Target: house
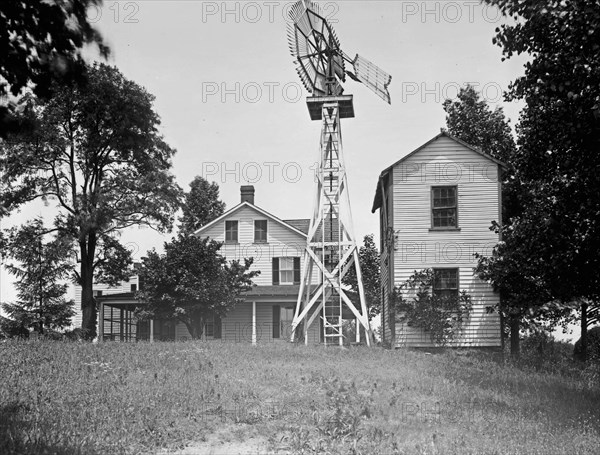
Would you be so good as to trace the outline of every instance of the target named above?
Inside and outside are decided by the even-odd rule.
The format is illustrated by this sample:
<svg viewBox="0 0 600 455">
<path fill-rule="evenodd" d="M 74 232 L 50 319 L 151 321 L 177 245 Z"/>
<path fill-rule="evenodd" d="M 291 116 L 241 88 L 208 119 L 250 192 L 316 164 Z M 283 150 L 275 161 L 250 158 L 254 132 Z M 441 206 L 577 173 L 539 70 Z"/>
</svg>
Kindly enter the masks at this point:
<svg viewBox="0 0 600 455">
<path fill-rule="evenodd" d="M 251 270 L 260 270 L 260 274 L 252 280 L 257 285 L 243 296 L 244 302 L 238 305 L 222 318 L 214 317 L 206 322 L 203 336 L 205 340 L 257 343 L 287 341 L 290 337 L 290 331 L 299 289 L 302 254 L 305 247 L 309 223 L 309 219 L 281 220 L 255 204 L 255 191 L 252 185 L 241 186 L 241 202 L 216 219 L 196 231 L 195 235 L 204 238 L 208 237 L 223 243 L 220 253 L 229 260 L 253 257 L 254 261 Z M 99 327 L 100 339 L 130 341 L 146 339 L 171 340 L 182 340 L 191 338 L 184 324 L 173 321 L 136 321 L 132 312 L 140 302 L 136 301 L 133 291 L 99 295 Z M 308 335 L 309 342 L 321 342 L 321 331 L 318 324 L 313 324 Z"/>
<path fill-rule="evenodd" d="M 490 312 L 489 308 L 499 303 L 499 296 L 489 285 L 473 275 L 473 268 L 477 263 L 474 253 L 489 255 L 499 238 L 490 228 L 492 220 L 501 221 L 501 175 L 504 165 L 499 161 L 443 131 L 432 139 L 382 171 L 378 179 L 372 212 L 379 210 L 381 242 L 382 339 L 394 347 L 430 347 L 432 343 L 429 334 L 402 321 L 390 305 L 390 296 L 394 288 L 405 282 L 416 270 L 433 269 L 435 276 L 433 292 L 458 295 L 459 291 L 465 290 L 472 296 L 472 309 L 460 335 L 452 344 L 458 346 L 496 347 L 501 345 L 501 320 L 498 312 Z"/>
</svg>

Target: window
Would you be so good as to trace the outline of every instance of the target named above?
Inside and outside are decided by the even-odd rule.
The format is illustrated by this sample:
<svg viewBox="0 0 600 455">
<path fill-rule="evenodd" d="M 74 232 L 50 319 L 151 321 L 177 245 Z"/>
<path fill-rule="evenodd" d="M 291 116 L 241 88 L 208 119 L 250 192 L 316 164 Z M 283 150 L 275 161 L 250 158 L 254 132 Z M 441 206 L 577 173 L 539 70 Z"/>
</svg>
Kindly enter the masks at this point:
<svg viewBox="0 0 600 455">
<path fill-rule="evenodd" d="M 225 239 L 226 243 L 237 243 L 238 241 L 238 222 L 237 220 L 235 221 L 226 221 L 225 224 Z"/>
<path fill-rule="evenodd" d="M 300 284 L 300 257 L 282 257 L 280 258 L 273 258 L 273 266 L 272 270 L 273 280 L 274 285 Z"/>
<path fill-rule="evenodd" d="M 255 243 L 266 243 L 267 241 L 267 220 L 255 220 L 254 224 L 255 230 L 254 239 Z"/>
<path fill-rule="evenodd" d="M 280 258 L 279 263 L 279 277 L 280 284 L 293 284 L 293 258 Z"/>
<path fill-rule="evenodd" d="M 435 296 L 446 297 L 458 297 L 459 288 L 459 277 L 457 267 L 452 269 L 434 269 L 434 273 L 433 292 Z"/>
<path fill-rule="evenodd" d="M 137 290 L 137 285 L 135 284 L 131 284 L 130 287 L 131 292 L 136 292 Z"/>
<path fill-rule="evenodd" d="M 432 190 L 432 228 L 458 228 L 457 215 L 457 186 L 445 186 L 443 187 L 432 187 L 431 192 Z"/>
</svg>

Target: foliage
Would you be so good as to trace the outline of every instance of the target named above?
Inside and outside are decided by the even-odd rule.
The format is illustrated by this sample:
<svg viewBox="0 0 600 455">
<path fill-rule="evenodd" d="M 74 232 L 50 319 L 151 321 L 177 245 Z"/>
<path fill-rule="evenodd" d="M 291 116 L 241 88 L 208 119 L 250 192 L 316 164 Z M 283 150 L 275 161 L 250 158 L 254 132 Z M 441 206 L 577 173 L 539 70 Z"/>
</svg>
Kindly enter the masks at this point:
<svg viewBox="0 0 600 455">
<path fill-rule="evenodd" d="M 502 107 L 496 107 L 493 111 L 485 100 L 481 99 L 480 95 L 473 86 L 469 85 L 460 89 L 456 100 L 446 99 L 442 105 L 446 114 L 446 125 L 450 134 L 479 149 L 491 156 L 508 164 L 515 151 L 515 144 L 509 123 L 504 114 Z"/>
<path fill-rule="evenodd" d="M 455 100 L 447 99 L 443 102 L 443 107 L 446 113 L 446 126 L 450 134 L 501 161 L 508 167 L 503 171 L 502 184 L 503 219 L 497 222 L 506 221 L 520 212 L 519 197 L 520 190 L 519 183 L 514 177 L 512 162 L 516 151 L 516 147 L 509 122 L 505 117 L 502 107 L 496 107 L 493 111 L 488 104 L 470 84 L 465 87 L 461 88 Z"/>
<path fill-rule="evenodd" d="M 30 328 L 43 335 L 48 330 L 58 330 L 70 325 L 70 320 L 74 312 L 72 308 L 75 303 L 71 300 L 67 301 L 64 297 L 68 286 L 63 282 L 71 273 L 72 267 L 70 259 L 72 256 L 69 242 L 62 238 L 58 237 L 44 243 L 43 237 L 48 234 L 41 219 L 36 219 L 18 229 L 14 228 L 10 231 L 6 248 L 7 256 L 17 261 L 17 264 L 13 263 L 5 265 L 7 271 L 17 279 L 15 283 L 18 299 L 16 303 L 3 303 L 2 308 L 9 318 L 0 317 L 0 324 L 2 331 L 9 335 L 27 336 Z"/>
<path fill-rule="evenodd" d="M 32 87 L 36 95 L 47 98 L 50 94 L 53 81 L 67 82 L 81 77 L 84 65 L 82 49 L 85 45 L 96 44 L 102 56 L 106 57 L 109 52 L 99 33 L 89 22 L 87 16 L 87 8 L 102 6 L 102 0 L 73 0 L 55 1 L 33 0 L 24 1 L 12 0 L 3 0 L 0 5 L 0 99 L 10 91 L 15 96 L 27 87 Z M 23 126 L 14 116 L 14 106 L 0 106 L 0 135 Z"/>
<path fill-rule="evenodd" d="M 554 305 L 552 295 L 542 276 L 544 265 L 539 258 L 528 254 L 537 246 L 530 244 L 537 241 L 537 232 L 540 228 L 535 228 L 529 224 L 521 225 L 521 219 L 515 219 L 511 224 L 503 227 L 494 222 L 491 228 L 501 235 L 502 240 L 494 248 L 491 256 L 487 257 L 476 254 L 478 263 L 474 270 L 475 274 L 481 279 L 491 283 L 495 291 L 500 292 L 500 313 L 505 317 L 518 316 L 524 329 L 532 328 L 541 319 L 555 322 L 551 325 L 556 325 L 569 309 Z"/>
<path fill-rule="evenodd" d="M 521 256 L 523 261 L 512 262 L 515 274 L 521 269 L 525 275 L 533 277 L 538 287 L 546 290 L 559 313 L 550 313 L 554 319 L 572 305 L 579 302 L 582 315 L 582 331 L 586 330 L 586 302 L 600 302 L 600 252 L 597 240 L 600 236 L 600 201 L 597 196 L 600 186 L 597 171 L 600 165 L 600 65 L 600 3 L 577 1 L 542 3 L 532 0 L 486 0 L 516 21 L 498 28 L 494 42 L 502 47 L 505 59 L 524 52 L 530 56 L 523 75 L 512 82 L 507 96 L 509 100 L 525 100 L 526 106 L 521 114 L 518 127 L 518 147 L 512 161 L 521 190 L 520 198 L 523 209 L 502 232 L 506 245 L 503 254 L 514 257 Z M 487 272 L 492 275 L 505 275 L 504 271 L 492 267 Z M 527 242 L 511 241 L 510 236 Z M 512 263 L 510 258 L 503 265 Z"/>
<path fill-rule="evenodd" d="M 208 238 L 200 239 L 195 236 L 180 235 L 172 241 L 164 244 L 165 253 L 161 256 L 154 250 L 149 251 L 147 257 L 143 258 L 143 264 L 140 274 L 140 280 L 144 282 L 144 287 L 138 294 L 146 303 L 136 311 L 139 317 L 146 318 L 156 318 L 175 319 L 185 324 L 192 338 L 197 339 L 202 336 L 205 320 L 212 315 L 225 316 L 228 311 L 243 300 L 241 293 L 252 289 L 252 278 L 258 275 L 258 271 L 248 271 L 253 262 L 252 258 L 244 260 L 243 264 L 236 260 L 228 262 L 219 253 L 222 244 Z"/>
<path fill-rule="evenodd" d="M 183 216 L 178 220 L 180 221 L 179 232 L 185 235 L 191 235 L 201 227 L 215 219 L 224 213 L 225 209 L 225 203 L 219 200 L 219 186 L 214 182 L 210 183 L 201 176 L 196 176 L 190 184 L 190 191 L 185 194 L 185 200 L 182 207 L 183 211 Z"/>
<path fill-rule="evenodd" d="M 379 253 L 377 248 L 373 239 L 373 234 L 364 235 L 363 244 L 359 249 L 359 260 L 365 297 L 370 320 L 381 312 L 380 289 L 380 268 Z M 342 279 L 344 285 L 350 286 L 352 290 L 357 296 L 359 291 L 356 272 L 354 263 Z"/>
<path fill-rule="evenodd" d="M 118 232 L 130 226 L 144 224 L 164 232 L 170 229 L 179 204 L 180 190 L 169 171 L 174 150 L 167 145 L 158 131 L 160 121 L 152 106 L 153 98 L 144 88 L 126 79 L 116 68 L 101 64 L 87 68 L 86 85 L 73 84 L 54 87 L 54 97 L 46 102 L 31 96 L 24 96 L 21 100 L 29 116 L 37 125 L 35 131 L 12 137 L 0 147 L 0 205 L 11 211 L 28 202 L 37 199 L 56 201 L 59 213 L 54 221 L 60 236 L 77 244 L 81 265 L 79 272 L 75 272 L 75 280 L 82 288 L 82 327 L 92 339 L 96 330 L 96 309 L 92 291 L 94 278 L 108 283 L 128 279 L 131 256 L 118 241 Z"/>
<path fill-rule="evenodd" d="M 596 326 L 588 330 L 588 343 L 586 357 L 600 364 L 600 326 Z M 586 359 L 583 355 L 582 345 L 581 338 L 574 345 L 573 355 L 577 358 L 581 360 L 585 360 Z"/>
<path fill-rule="evenodd" d="M 400 321 L 406 321 L 409 326 L 420 328 L 430 335 L 431 340 L 434 344 L 443 346 L 451 342 L 459 336 L 463 323 L 468 317 L 472 308 L 471 296 L 463 290 L 456 296 L 448 296 L 436 295 L 433 291 L 435 272 L 431 269 L 426 269 L 419 271 L 415 271 L 411 277 L 401 285 L 394 288 L 392 299 L 396 316 Z"/>
</svg>

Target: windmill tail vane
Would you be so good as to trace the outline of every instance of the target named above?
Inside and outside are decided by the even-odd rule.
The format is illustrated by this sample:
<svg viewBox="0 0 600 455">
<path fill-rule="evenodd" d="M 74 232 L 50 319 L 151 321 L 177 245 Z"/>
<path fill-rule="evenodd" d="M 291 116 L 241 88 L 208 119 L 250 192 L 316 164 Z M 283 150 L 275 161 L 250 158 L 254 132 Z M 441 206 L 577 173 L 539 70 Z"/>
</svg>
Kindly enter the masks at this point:
<svg viewBox="0 0 600 455">
<path fill-rule="evenodd" d="M 391 97 L 388 88 L 393 77 L 374 64 L 360 55 L 356 54 L 355 58 L 351 61 L 354 71 L 354 73 L 347 71 L 346 72 L 352 79 L 365 85 L 377 95 L 389 104 L 391 104 Z"/>
</svg>

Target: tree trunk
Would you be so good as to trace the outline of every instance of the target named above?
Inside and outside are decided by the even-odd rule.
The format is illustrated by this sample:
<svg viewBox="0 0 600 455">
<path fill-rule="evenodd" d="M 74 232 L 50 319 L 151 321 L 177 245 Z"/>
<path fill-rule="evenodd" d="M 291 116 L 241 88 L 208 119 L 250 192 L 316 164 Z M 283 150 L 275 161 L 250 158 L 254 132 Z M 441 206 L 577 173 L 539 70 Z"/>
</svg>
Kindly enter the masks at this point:
<svg viewBox="0 0 600 455">
<path fill-rule="evenodd" d="M 82 295 L 81 304 L 83 338 L 92 341 L 97 335 L 96 329 L 97 323 L 97 313 L 96 302 L 93 293 L 94 270 L 95 240 L 95 234 L 89 233 L 87 242 L 80 242 L 81 262 L 80 270 Z"/>
<path fill-rule="evenodd" d="M 510 315 L 510 340 L 511 356 L 514 358 L 518 358 L 520 355 L 520 341 L 519 337 L 520 325 L 520 319 L 518 315 Z"/>
<path fill-rule="evenodd" d="M 96 304 L 93 293 L 93 273 L 91 273 L 91 267 L 82 261 L 80 270 L 81 280 L 81 295 L 82 327 L 84 339 L 93 340 L 96 336 L 96 331 L 97 315 Z"/>
<path fill-rule="evenodd" d="M 586 302 L 582 302 L 581 305 L 581 339 L 580 337 L 581 343 L 581 358 L 585 363 L 588 357 L 587 328 L 588 323 L 587 319 L 587 313 L 588 305 Z"/>
<path fill-rule="evenodd" d="M 184 322 L 192 339 L 194 340 L 198 340 L 202 338 L 204 325 L 204 318 L 201 316 L 196 316 L 191 318 L 190 322 Z"/>
</svg>

